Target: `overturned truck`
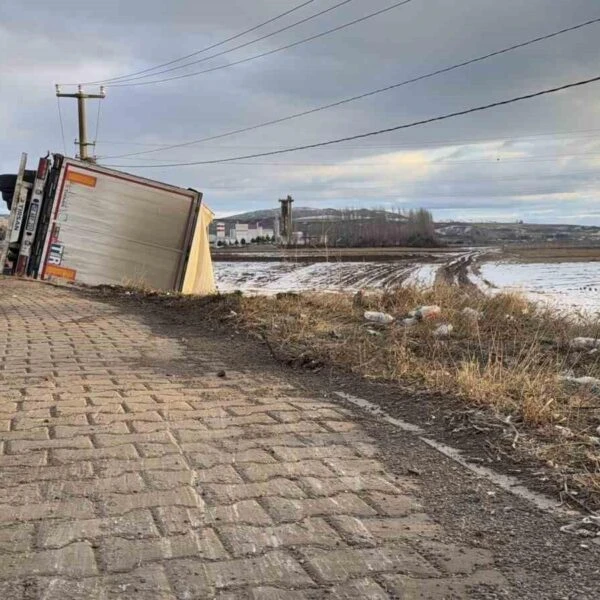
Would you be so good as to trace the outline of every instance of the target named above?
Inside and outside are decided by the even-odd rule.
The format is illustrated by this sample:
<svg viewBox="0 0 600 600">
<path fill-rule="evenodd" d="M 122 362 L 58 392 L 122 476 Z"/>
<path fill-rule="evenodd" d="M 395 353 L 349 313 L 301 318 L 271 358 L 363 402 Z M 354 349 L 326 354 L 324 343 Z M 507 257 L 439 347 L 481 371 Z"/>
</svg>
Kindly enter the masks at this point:
<svg viewBox="0 0 600 600">
<path fill-rule="evenodd" d="M 93 285 L 108 284 L 137 286 L 193 294 L 213 294 L 215 287 L 207 233 L 213 214 L 202 201 L 202 194 L 196 190 L 182 188 L 143 178 L 90 163 L 56 154 L 40 159 L 36 171 L 26 169 L 27 157 L 23 154 L 18 174 L 0 176 L 0 191 L 11 210 L 4 245 L 0 250 L 0 268 L 4 274 Z"/>
</svg>

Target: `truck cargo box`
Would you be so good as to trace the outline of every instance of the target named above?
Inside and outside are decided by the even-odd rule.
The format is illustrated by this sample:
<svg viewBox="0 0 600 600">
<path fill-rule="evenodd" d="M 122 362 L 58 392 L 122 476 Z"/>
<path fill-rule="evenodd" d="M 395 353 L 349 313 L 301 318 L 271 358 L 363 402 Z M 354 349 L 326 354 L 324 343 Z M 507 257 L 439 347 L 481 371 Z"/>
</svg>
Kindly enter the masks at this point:
<svg viewBox="0 0 600 600">
<path fill-rule="evenodd" d="M 202 194 L 192 189 L 185 189 L 99 166 L 95 164 L 55 155 L 43 181 L 39 175 L 37 180 L 44 188 L 41 201 L 36 203 L 35 192 L 30 195 L 28 210 L 34 212 L 23 221 L 35 229 L 35 236 L 30 236 L 28 249 L 21 242 L 21 252 L 28 252 L 26 259 L 20 255 L 15 273 L 46 279 L 58 279 L 91 285 L 106 284 L 141 286 L 157 289 L 183 291 L 190 253 L 194 242 L 194 261 L 201 260 L 205 278 L 201 286 L 205 291 L 214 286 L 210 259 L 206 262 L 207 243 L 203 244 L 201 229 L 205 229 L 213 216 L 205 206 L 201 208 Z M 199 279 L 198 264 L 193 264 L 193 276 L 188 277 L 187 292 L 195 293 Z M 194 279 L 196 285 L 189 285 L 190 278 Z"/>
</svg>

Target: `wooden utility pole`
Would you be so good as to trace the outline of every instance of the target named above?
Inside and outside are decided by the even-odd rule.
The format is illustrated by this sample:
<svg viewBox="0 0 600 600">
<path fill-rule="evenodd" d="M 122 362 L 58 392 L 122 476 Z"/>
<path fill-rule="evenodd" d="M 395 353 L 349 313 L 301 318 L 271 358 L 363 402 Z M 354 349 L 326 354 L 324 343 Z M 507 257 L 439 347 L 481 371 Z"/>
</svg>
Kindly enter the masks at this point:
<svg viewBox="0 0 600 600">
<path fill-rule="evenodd" d="M 78 102 L 78 115 L 79 137 L 78 143 L 79 147 L 79 156 L 82 161 L 95 162 L 95 158 L 88 155 L 88 147 L 94 144 L 87 141 L 87 126 L 86 119 L 85 100 L 90 99 L 104 99 L 106 95 L 104 86 L 100 86 L 100 94 L 88 94 L 83 92 L 81 84 L 78 87 L 78 92 L 73 94 L 61 93 L 59 85 L 56 85 L 56 97 L 76 98 Z"/>
</svg>

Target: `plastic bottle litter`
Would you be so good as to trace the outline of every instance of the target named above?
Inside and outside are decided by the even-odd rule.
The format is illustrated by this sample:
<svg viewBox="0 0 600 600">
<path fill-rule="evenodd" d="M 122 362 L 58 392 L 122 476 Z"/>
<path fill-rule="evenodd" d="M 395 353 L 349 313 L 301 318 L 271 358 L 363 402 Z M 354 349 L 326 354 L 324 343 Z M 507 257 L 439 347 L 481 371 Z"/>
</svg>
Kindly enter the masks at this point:
<svg viewBox="0 0 600 600">
<path fill-rule="evenodd" d="M 409 317 L 402 320 L 402 324 L 406 327 L 411 327 L 417 325 L 418 321 L 417 318 L 413 317 Z"/>
<path fill-rule="evenodd" d="M 433 334 L 436 337 L 447 337 L 452 333 L 454 328 L 452 324 L 443 324 L 436 328 Z"/>
<path fill-rule="evenodd" d="M 420 320 L 430 320 L 438 318 L 441 314 L 441 308 L 436 305 L 432 305 L 428 306 L 422 306 L 417 308 L 409 313 L 407 317 L 414 317 Z"/>
<path fill-rule="evenodd" d="M 386 325 L 391 323 L 394 321 L 394 317 L 386 313 L 370 311 L 366 311 L 364 314 L 364 318 L 368 321 L 372 322 Z"/>
</svg>

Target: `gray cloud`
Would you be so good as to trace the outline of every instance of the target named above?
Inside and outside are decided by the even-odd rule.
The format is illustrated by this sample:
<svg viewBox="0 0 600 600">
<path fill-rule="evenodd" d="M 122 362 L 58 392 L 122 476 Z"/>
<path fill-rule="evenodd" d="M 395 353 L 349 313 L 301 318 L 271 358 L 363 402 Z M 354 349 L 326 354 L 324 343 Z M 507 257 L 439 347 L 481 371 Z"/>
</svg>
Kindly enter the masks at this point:
<svg viewBox="0 0 600 600">
<path fill-rule="evenodd" d="M 224 165 L 129 170 L 206 191 L 206 200 L 220 214 L 275 204 L 277 198 L 291 192 L 302 206 L 374 205 L 427 206 L 440 218 L 496 218 L 600 223 L 598 211 L 600 148 L 597 135 L 591 133 L 522 138 L 531 134 L 600 129 L 599 84 L 487 112 L 324 149 Z M 465 0 L 457 4 L 446 0 L 414 0 L 411 4 L 348 29 L 282 53 L 200 76 L 154 86 L 111 88 L 102 108 L 98 153 L 111 156 L 150 148 L 141 144 L 176 143 L 258 123 L 366 91 L 599 16 L 594 0 L 551 1 L 547 0 Z M 26 3 L 8 2 L 0 6 L 0 80 L 4 92 L 0 98 L 0 172 L 14 171 L 22 150 L 33 158 L 62 148 L 53 84 L 58 81 L 90 81 L 139 70 L 201 48 L 268 18 L 298 3 L 294 0 L 282 2 L 227 0 L 220 2 L 137 0 L 84 3 L 69 0 L 53 3 L 32 0 Z M 289 122 L 197 146 L 112 162 L 138 164 L 202 160 L 239 155 L 358 133 L 440 114 L 598 74 L 598 25 L 417 84 Z M 354 1 L 335 12 L 252 46 L 198 66 L 220 65 L 294 41 L 388 5 L 392 0 Z M 336 3 L 332 0 L 319 0 L 264 30 L 270 31 Z M 69 153 L 76 135 L 74 103 L 62 101 Z M 90 131 L 95 129 L 95 106 L 89 105 Z M 486 143 L 466 145 L 473 139 L 491 140 Z"/>
</svg>

